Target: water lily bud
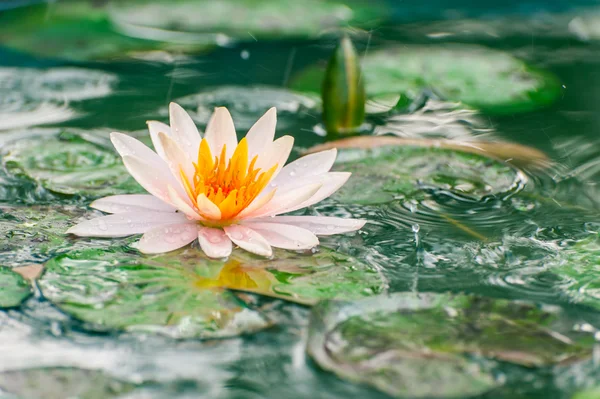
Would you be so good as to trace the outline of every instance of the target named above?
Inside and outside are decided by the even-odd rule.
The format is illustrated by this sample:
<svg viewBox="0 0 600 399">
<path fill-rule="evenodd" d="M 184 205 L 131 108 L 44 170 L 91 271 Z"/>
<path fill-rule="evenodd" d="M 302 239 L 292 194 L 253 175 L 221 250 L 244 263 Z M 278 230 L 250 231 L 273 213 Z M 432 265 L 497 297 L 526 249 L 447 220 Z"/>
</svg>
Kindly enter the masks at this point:
<svg viewBox="0 0 600 399">
<path fill-rule="evenodd" d="M 352 42 L 348 37 L 344 37 L 335 50 L 333 55 L 328 64 L 322 86 L 323 116 L 326 129 L 329 134 L 342 134 L 355 132 L 363 124 L 365 113 L 365 91 L 364 84 L 357 54 Z"/>
</svg>

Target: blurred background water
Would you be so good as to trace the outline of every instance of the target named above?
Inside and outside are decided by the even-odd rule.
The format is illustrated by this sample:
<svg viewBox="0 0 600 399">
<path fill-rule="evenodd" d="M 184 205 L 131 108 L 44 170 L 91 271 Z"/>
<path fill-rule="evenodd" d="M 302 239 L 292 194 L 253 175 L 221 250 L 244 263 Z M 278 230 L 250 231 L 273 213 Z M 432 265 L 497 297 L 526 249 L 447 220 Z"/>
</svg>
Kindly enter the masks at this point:
<svg viewBox="0 0 600 399">
<path fill-rule="evenodd" d="M 229 106 L 240 136 L 272 105 L 278 108 L 278 135 L 291 134 L 296 138 L 294 157 L 313 146 L 329 142 L 322 125 L 318 78 L 306 84 L 302 77 L 308 69 L 325 66 L 342 33 L 350 35 L 363 62 L 383 51 L 382 62 L 408 69 L 412 59 L 431 59 L 426 70 L 419 70 L 426 84 L 402 93 L 407 103 L 367 117 L 364 136 L 387 134 L 409 140 L 446 140 L 443 145 L 481 148 L 483 140 L 489 158 L 512 166 L 472 191 L 488 164 L 477 163 L 450 183 L 424 180 L 416 182 L 420 195 L 391 195 L 392 200 L 372 203 L 378 177 L 360 177 L 361 165 L 356 167 L 357 184 L 348 192 L 311 208 L 309 213 L 368 218 L 370 222 L 360 235 L 324 238 L 323 245 L 354 257 L 382 273 L 390 292 L 468 292 L 490 297 L 549 303 L 572 309 L 600 309 L 599 279 L 600 253 L 592 244 L 600 229 L 600 112 L 600 2 L 591 0 L 519 1 L 310 1 L 306 3 L 287 1 L 33 1 L 0 0 L 0 135 L 3 169 L 0 175 L 0 205 L 9 215 L 11 206 L 67 204 L 85 209 L 91 195 L 72 196 L 57 182 L 50 188 L 32 181 L 65 160 L 31 161 L 16 149 L 20 143 L 40 143 L 62 131 L 75 132 L 93 143 L 105 143 L 110 130 L 125 131 L 142 138 L 146 120 L 166 120 L 169 101 L 181 103 L 203 129 L 214 106 Z M 373 388 L 343 380 L 319 368 L 305 353 L 310 308 L 251 295 L 278 326 L 252 335 L 213 341 L 175 340 L 148 333 L 90 332 L 83 323 L 54 308 L 38 289 L 22 306 L 0 312 L 0 398 L 66 397 L 65 385 L 74 389 L 81 397 L 166 398 L 388 398 Z M 500 367 L 510 383 L 480 398 L 568 398 L 598 383 L 597 358 L 569 367 L 559 365 L 542 369 Z M 33 254 L 34 249 L 10 247 L 15 231 L 4 231 L 2 265 L 10 267 L 44 261 L 53 254 Z M 417 175 L 434 161 L 409 167 L 406 158 L 398 157 L 398 163 Z M 539 73 L 552 90 L 531 83 L 529 73 Z M 446 86 L 473 82 L 475 86 L 457 94 Z M 566 265 L 586 267 L 575 276 L 561 268 Z M 120 382 L 106 382 L 88 370 L 97 370 Z M 22 372 L 43 367 L 46 377 Z M 365 202 L 352 203 L 362 189 Z M 381 85 L 393 85 L 388 76 L 381 76 Z M 534 94 L 545 90 L 550 94 L 544 100 Z M 72 388 L 83 380 L 88 388 Z"/>
</svg>

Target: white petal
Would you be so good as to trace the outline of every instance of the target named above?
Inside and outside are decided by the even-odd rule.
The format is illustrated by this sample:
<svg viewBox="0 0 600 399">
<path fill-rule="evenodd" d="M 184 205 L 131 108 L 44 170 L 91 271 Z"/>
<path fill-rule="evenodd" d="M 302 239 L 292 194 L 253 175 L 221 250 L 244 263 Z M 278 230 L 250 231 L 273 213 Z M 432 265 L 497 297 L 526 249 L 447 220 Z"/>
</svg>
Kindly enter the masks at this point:
<svg viewBox="0 0 600 399">
<path fill-rule="evenodd" d="M 196 220 L 202 220 L 202 217 L 198 213 L 193 207 L 193 206 L 180 197 L 176 190 L 172 186 L 168 185 L 168 194 L 170 201 L 170 203 L 187 216 L 191 219 Z"/>
<path fill-rule="evenodd" d="M 164 160 L 177 180 L 181 181 L 181 176 L 180 172 L 182 169 L 189 182 L 193 182 L 195 170 L 192 159 L 190 159 L 187 153 L 182 150 L 178 143 L 165 133 L 159 131 L 158 138 L 161 144 L 164 152 Z"/>
<path fill-rule="evenodd" d="M 307 155 L 296 160 L 285 166 L 277 176 L 271 183 L 271 187 L 277 187 L 294 181 L 301 177 L 321 175 L 329 172 L 335 161 L 337 154 L 337 150 L 335 149 L 328 150 Z"/>
<path fill-rule="evenodd" d="M 205 194 L 200 194 L 197 198 L 197 203 L 200 214 L 209 219 L 215 220 L 219 220 L 221 217 L 221 212 L 217 205 L 214 204 L 211 200 L 207 198 Z"/>
<path fill-rule="evenodd" d="M 135 234 L 141 234 L 157 226 L 174 223 L 189 223 L 188 219 L 182 213 L 173 213 L 153 212 L 149 211 L 147 212 L 122 213 L 100 217 L 82 222 L 77 225 L 70 228 L 66 233 L 77 235 L 83 237 L 123 237 Z"/>
<path fill-rule="evenodd" d="M 293 147 L 294 139 L 292 136 L 283 136 L 270 144 L 258 158 L 255 167 L 260 168 L 264 171 L 270 169 L 273 165 L 277 164 L 278 166 L 272 178 L 272 182 L 285 165 Z"/>
<path fill-rule="evenodd" d="M 309 184 L 309 185 L 293 188 L 295 189 L 277 191 L 272 199 L 263 206 L 252 212 L 240 212 L 239 219 L 259 218 L 258 217 L 274 215 L 282 212 L 282 210 L 295 206 L 308 200 L 321 189 L 321 184 Z"/>
<path fill-rule="evenodd" d="M 175 179 L 171 172 L 164 162 L 161 160 L 165 168 L 155 166 L 155 164 L 150 164 L 135 156 L 129 156 L 127 155 L 123 157 L 124 165 L 135 180 L 145 189 L 151 194 L 165 202 L 170 203 L 167 187 L 170 185 L 176 189 L 179 195 L 183 198 L 187 198 L 187 194 L 183 190 L 179 181 Z"/>
<path fill-rule="evenodd" d="M 233 121 L 229 111 L 224 107 L 217 107 L 211 117 L 206 128 L 205 138 L 209 145 L 211 152 L 214 156 L 220 156 L 223 145 L 226 145 L 226 155 L 228 160 L 231 157 L 237 145 L 237 138 Z"/>
<path fill-rule="evenodd" d="M 323 181 L 322 186 L 311 198 L 303 202 L 278 211 L 278 213 L 285 213 L 304 208 L 319 202 L 330 196 L 345 184 L 351 175 L 349 172 L 330 172 L 323 176 L 326 178 Z M 284 190 L 284 187 L 280 187 L 279 190 Z"/>
<path fill-rule="evenodd" d="M 334 217 L 314 216 L 275 216 L 256 220 L 258 222 L 287 224 L 292 225 L 308 230 L 317 235 L 331 235 L 355 231 L 361 229 L 367 221 L 363 219 L 347 219 Z M 256 221 L 252 220 L 253 224 Z"/>
<path fill-rule="evenodd" d="M 171 135 L 178 144 L 182 150 L 186 152 L 191 159 L 196 159 L 198 153 L 201 137 L 199 132 L 193 120 L 183 108 L 177 104 L 172 102 L 169 106 L 170 115 Z"/>
<path fill-rule="evenodd" d="M 152 142 L 154 147 L 156 151 L 159 156 L 164 159 L 164 152 L 161 144 L 158 138 L 158 133 L 162 132 L 170 136 L 171 136 L 171 128 L 166 124 L 161 122 L 155 121 L 148 121 L 147 123 Z"/>
<path fill-rule="evenodd" d="M 124 134 L 116 132 L 112 132 L 110 136 L 111 141 L 117 151 L 122 157 L 127 156 L 134 156 L 148 163 L 162 168 L 167 166 L 160 156 L 140 141 L 134 138 Z"/>
<path fill-rule="evenodd" d="M 211 258 L 224 258 L 229 256 L 232 251 L 232 242 L 222 229 L 204 227 L 199 229 L 198 240 L 199 238 L 199 243 L 204 253 Z"/>
<path fill-rule="evenodd" d="M 249 159 L 252 159 L 256 155 L 260 154 L 273 142 L 275 134 L 277 119 L 276 108 L 272 107 L 251 127 L 246 136 L 248 147 Z"/>
<path fill-rule="evenodd" d="M 152 254 L 168 252 L 178 249 L 194 241 L 197 238 L 198 230 L 196 223 L 182 223 L 159 226 L 147 231 L 140 240 L 137 247 L 140 252 L 147 254 Z"/>
<path fill-rule="evenodd" d="M 268 257 L 272 255 L 272 249 L 264 237 L 263 237 L 258 233 L 247 227 L 240 225 L 233 225 L 224 227 L 225 232 L 230 239 L 237 245 L 245 250 L 259 255 Z"/>
<path fill-rule="evenodd" d="M 129 195 L 117 195 L 105 197 L 97 200 L 91 203 L 90 207 L 109 213 L 140 212 L 144 211 L 167 212 L 175 212 L 176 209 L 172 206 L 154 196 L 145 194 L 131 194 Z"/>
<path fill-rule="evenodd" d="M 277 223 L 248 222 L 243 224 L 255 231 L 265 238 L 272 247 L 294 250 L 298 250 L 311 249 L 319 244 L 318 238 L 310 231 L 296 226 Z"/>
</svg>

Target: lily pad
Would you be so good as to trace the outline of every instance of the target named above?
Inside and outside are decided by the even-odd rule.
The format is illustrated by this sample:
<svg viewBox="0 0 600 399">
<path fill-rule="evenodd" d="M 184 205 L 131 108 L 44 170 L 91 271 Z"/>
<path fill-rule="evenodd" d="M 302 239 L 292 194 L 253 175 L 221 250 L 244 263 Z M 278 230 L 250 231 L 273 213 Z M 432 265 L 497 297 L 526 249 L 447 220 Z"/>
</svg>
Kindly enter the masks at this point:
<svg viewBox="0 0 600 399">
<path fill-rule="evenodd" d="M 116 31 L 109 17 L 107 9 L 101 5 L 94 6 L 93 2 L 82 0 L 77 1 L 59 2 L 49 5 L 41 4 L 3 12 L 0 16 L 0 42 L 7 47 L 43 56 L 82 60 L 116 58 L 122 58 L 130 53 L 160 50 L 181 51 L 179 50 L 198 51 L 214 46 L 205 41 L 190 43 L 165 43 L 164 41 L 148 40 L 126 36 Z"/>
<path fill-rule="evenodd" d="M 581 241 L 570 247 L 562 248 L 555 258 L 549 261 L 550 271 L 559 277 L 558 288 L 573 302 L 586 304 L 594 307 L 600 309 L 600 237 L 593 235 Z"/>
<path fill-rule="evenodd" d="M 377 20 L 386 17 L 386 8 L 378 1 L 368 1 L 307 0 L 300 3 L 292 0 L 224 0 L 217 2 L 206 0 L 177 0 L 173 1 L 136 1 L 124 3 L 118 3 L 110 8 L 112 22 L 124 33 L 137 37 L 152 38 L 176 38 L 180 40 L 193 40 L 202 34 L 223 35 L 235 39 L 248 40 L 288 37 L 316 37 L 326 31 L 347 26 L 372 26 Z"/>
<path fill-rule="evenodd" d="M 424 191 L 445 192 L 473 201 L 481 201 L 488 197 L 503 196 L 519 191 L 526 180 L 526 175 L 510 165 L 481 155 L 432 147 L 408 146 L 389 146 L 368 149 L 350 148 L 340 151 L 334 170 L 353 172 L 352 178 L 333 196 L 338 202 L 361 204 L 376 204 L 389 202 L 395 199 L 410 199 L 422 197 Z"/>
<path fill-rule="evenodd" d="M 83 399 L 102 399 L 111 398 L 126 394 L 135 388 L 134 384 L 122 381 L 98 371 L 72 368 L 58 368 L 41 368 L 10 371 L 0 373 L 0 390 L 16 395 L 21 398 L 54 399 L 74 398 Z"/>
<path fill-rule="evenodd" d="M 250 87 L 240 86 L 223 86 L 211 91 L 203 91 L 197 94 L 187 96 L 174 100 L 188 111 L 194 120 L 201 124 L 206 124 L 214 110 L 218 106 L 224 106 L 228 108 L 235 122 L 236 128 L 240 131 L 248 130 L 270 107 L 277 107 L 278 115 L 278 129 L 283 129 L 290 126 L 300 118 L 309 118 L 314 124 L 314 118 L 309 117 L 309 113 L 319 107 L 321 102 L 319 96 L 298 93 L 282 88 L 266 86 L 254 86 Z M 160 109 L 160 115 L 168 116 L 168 107 Z"/>
<path fill-rule="evenodd" d="M 539 306 L 529 303 L 462 295 L 438 294 L 409 294 L 401 293 L 386 297 L 369 298 L 358 302 L 324 302 L 313 309 L 308 346 L 308 352 L 320 366 L 345 378 L 372 385 L 396 397 L 464 397 L 484 393 L 500 384 L 493 376 L 492 359 L 529 367 L 536 367 L 568 362 L 591 356 L 595 340 L 592 334 L 572 332 L 573 322 L 568 313 L 556 307 Z"/>
<path fill-rule="evenodd" d="M 7 268 L 4 267 L 0 267 L 0 308 L 16 307 L 20 305 L 25 299 L 31 295 L 32 291 L 31 287 L 23 277 Z"/>
<path fill-rule="evenodd" d="M 151 331 L 179 338 L 213 338 L 239 335 L 266 328 L 269 324 L 260 313 L 248 308 L 229 291 L 219 288 L 205 288 L 197 286 L 198 277 L 205 267 L 197 258 L 198 250 L 194 249 L 163 257 L 142 257 L 138 254 L 93 249 L 72 252 L 47 261 L 45 273 L 38 282 L 44 296 L 65 312 L 87 323 L 92 330 L 105 331 L 114 329 L 132 331 Z"/>
<path fill-rule="evenodd" d="M 507 53 L 474 45 L 418 46 L 404 46 L 384 49 L 370 52 L 364 57 L 362 67 L 365 80 L 367 96 L 373 98 L 393 93 L 415 98 L 424 90 L 432 90 L 443 99 L 461 102 L 489 113 L 505 114 L 530 111 L 551 104 L 560 96 L 560 84 L 556 77 L 547 72 L 536 69 Z M 319 92 L 325 69 L 321 67 L 311 67 L 292 80 L 292 88 L 303 91 Z"/>
<path fill-rule="evenodd" d="M 4 156 L 2 160 L 5 167 L 10 174 L 26 177 L 37 182 L 46 189 L 58 194 L 75 195 L 90 198 L 101 197 L 107 195 L 144 192 L 141 188 L 125 169 L 119 156 L 112 150 L 96 142 L 92 142 L 85 139 L 80 135 L 64 131 L 57 136 L 29 138 L 17 141 L 4 147 Z"/>
<path fill-rule="evenodd" d="M 71 249 L 79 245 L 97 247 L 106 247 L 110 245 L 115 245 L 118 241 L 102 239 L 71 239 L 65 235 L 66 230 L 79 221 L 95 216 L 99 216 L 100 212 L 87 210 L 73 206 L 39 206 L 19 207 L 1 206 L 0 211 L 0 264 L 5 266 L 14 267 L 44 262 L 59 252 Z M 120 239 L 120 243 L 128 242 L 128 239 Z"/>
</svg>

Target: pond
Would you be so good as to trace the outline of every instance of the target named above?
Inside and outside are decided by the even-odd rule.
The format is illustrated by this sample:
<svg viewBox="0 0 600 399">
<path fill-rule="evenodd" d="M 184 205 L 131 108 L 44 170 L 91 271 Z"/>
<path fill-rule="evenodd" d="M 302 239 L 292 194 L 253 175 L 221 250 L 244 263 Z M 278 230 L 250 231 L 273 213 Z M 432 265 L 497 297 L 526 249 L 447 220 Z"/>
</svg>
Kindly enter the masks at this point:
<svg viewBox="0 0 600 399">
<path fill-rule="evenodd" d="M 0 399 L 123 398 L 372 398 L 600 399 L 600 28 L 600 8 L 596 1 L 443 1 L 343 0 L 101 1 L 1 1 L 0 5 Z M 277 220 L 292 224 L 299 216 L 337 217 L 312 226 L 320 241 L 313 250 L 274 249 L 267 258 L 235 247 L 226 259 L 209 259 L 195 233 L 180 250 L 150 255 L 138 235 L 106 238 L 103 211 L 120 214 L 139 203 L 92 202 L 107 196 L 145 193 L 115 149 L 115 130 L 153 147 L 146 123 L 168 122 L 177 102 L 204 133 L 216 106 L 229 108 L 239 140 L 269 108 L 277 107 L 276 137 L 293 136 L 290 160 L 338 148 L 331 178 L 349 179 L 335 194 Z M 290 178 L 316 175 L 322 166 L 309 156 L 285 170 Z M 93 227 L 100 237 L 79 237 L 66 231 L 79 223 Z M 135 232 L 163 217 L 148 222 L 121 218 Z M 186 230 L 174 232 L 185 240 Z"/>
</svg>

